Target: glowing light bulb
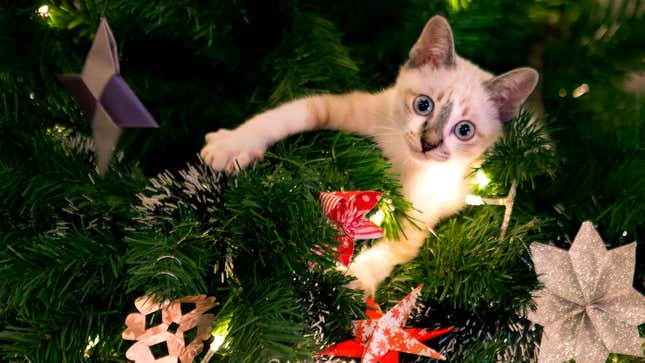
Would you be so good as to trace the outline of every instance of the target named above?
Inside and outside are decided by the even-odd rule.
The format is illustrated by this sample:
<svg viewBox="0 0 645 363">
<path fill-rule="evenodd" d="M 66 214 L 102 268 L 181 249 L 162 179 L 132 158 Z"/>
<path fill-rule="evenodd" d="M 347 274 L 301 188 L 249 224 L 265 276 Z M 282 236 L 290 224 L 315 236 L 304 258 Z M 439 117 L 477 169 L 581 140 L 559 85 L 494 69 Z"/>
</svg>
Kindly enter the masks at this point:
<svg viewBox="0 0 645 363">
<path fill-rule="evenodd" d="M 219 349 L 222 345 L 224 343 L 225 339 L 226 336 L 222 334 L 216 334 L 210 346 L 210 349 L 215 352 L 219 350 Z"/>
<path fill-rule="evenodd" d="M 485 187 L 490 183 L 490 179 L 488 177 L 482 169 L 479 169 L 477 172 L 475 177 L 480 188 L 484 188 Z"/>
<path fill-rule="evenodd" d="M 466 204 L 471 205 L 480 205 L 484 204 L 484 203 L 483 199 L 479 196 L 473 195 L 467 195 L 466 198 Z"/>
<path fill-rule="evenodd" d="M 86 347 L 84 352 L 84 356 L 85 358 L 89 358 L 91 354 L 91 350 L 100 342 L 100 338 L 98 335 L 96 335 L 93 340 L 91 337 L 88 337 L 88 343 Z"/>
<path fill-rule="evenodd" d="M 579 86 L 572 91 L 572 96 L 573 98 L 577 98 L 585 94 L 589 91 L 589 85 L 585 83 L 584 83 Z"/>
<path fill-rule="evenodd" d="M 369 217 L 370 221 L 379 226 L 381 226 L 383 222 L 385 217 L 383 211 L 379 209 L 371 216 Z"/>
<path fill-rule="evenodd" d="M 210 346 L 208 351 L 201 361 L 201 363 L 208 363 L 214 356 L 217 351 L 223 346 L 230 331 L 230 324 L 231 318 L 229 317 L 219 321 L 216 327 L 212 330 L 211 335 L 213 336 L 213 340 Z"/>
<path fill-rule="evenodd" d="M 48 5 L 41 5 L 37 10 L 38 15 L 39 15 L 42 17 L 49 17 L 49 9 Z"/>
<path fill-rule="evenodd" d="M 218 351 L 225 342 L 226 338 L 230 332 L 230 326 L 231 318 L 229 317 L 220 321 L 217 325 L 212 331 L 213 341 L 210 346 L 210 351 L 214 352 Z"/>
</svg>

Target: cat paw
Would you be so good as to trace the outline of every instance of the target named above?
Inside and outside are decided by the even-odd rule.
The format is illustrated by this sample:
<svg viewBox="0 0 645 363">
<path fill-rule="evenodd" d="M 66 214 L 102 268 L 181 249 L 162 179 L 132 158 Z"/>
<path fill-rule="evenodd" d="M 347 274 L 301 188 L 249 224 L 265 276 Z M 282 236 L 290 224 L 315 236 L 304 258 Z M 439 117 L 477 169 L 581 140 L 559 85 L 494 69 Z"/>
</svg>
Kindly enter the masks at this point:
<svg viewBox="0 0 645 363">
<path fill-rule="evenodd" d="M 238 130 L 230 130 L 222 129 L 216 132 L 207 133 L 205 137 L 206 144 L 202 149 L 200 154 L 205 163 L 217 170 L 229 173 L 234 173 L 245 168 L 255 161 L 263 158 L 266 147 L 251 136 L 248 137 Z"/>
<path fill-rule="evenodd" d="M 352 276 L 356 279 L 344 286 L 354 290 L 360 290 L 364 291 L 366 296 L 375 296 L 376 289 L 379 283 L 368 273 L 361 273 L 361 271 L 350 268 L 345 273 Z"/>
</svg>

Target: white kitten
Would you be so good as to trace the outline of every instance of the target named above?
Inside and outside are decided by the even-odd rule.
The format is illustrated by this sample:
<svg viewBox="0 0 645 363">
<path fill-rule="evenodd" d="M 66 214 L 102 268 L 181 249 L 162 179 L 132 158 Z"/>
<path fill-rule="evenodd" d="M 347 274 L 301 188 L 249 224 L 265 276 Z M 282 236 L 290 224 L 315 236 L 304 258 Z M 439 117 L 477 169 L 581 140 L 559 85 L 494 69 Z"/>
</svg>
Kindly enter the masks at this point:
<svg viewBox="0 0 645 363">
<path fill-rule="evenodd" d="M 392 163 L 394 171 L 400 174 L 403 193 L 418 211 L 412 216 L 420 222 L 421 230 L 404 223 L 404 237 L 395 241 L 383 239 L 358 255 L 347 271 L 358 278 L 356 286 L 373 295 L 377 287 L 391 272 L 395 265 L 408 261 L 416 256 L 426 237 L 428 230 L 440 220 L 463 208 L 468 187 L 464 179 L 474 161 L 500 137 L 503 123 L 511 119 L 537 84 L 538 73 L 530 68 L 519 68 L 494 78 L 455 53 L 453 35 L 448 23 L 443 17 L 435 16 L 428 21 L 420 37 L 411 50 L 408 61 L 401 69 L 394 86 L 375 94 L 356 92 L 340 95 L 325 94 L 296 100 L 255 116 L 234 130 L 220 130 L 206 135 L 206 144 L 201 152 L 202 159 L 216 169 L 234 172 L 238 166 L 244 168 L 254 161 L 261 158 L 268 147 L 277 141 L 291 134 L 317 129 L 338 129 L 367 136 L 374 139 Z"/>
</svg>

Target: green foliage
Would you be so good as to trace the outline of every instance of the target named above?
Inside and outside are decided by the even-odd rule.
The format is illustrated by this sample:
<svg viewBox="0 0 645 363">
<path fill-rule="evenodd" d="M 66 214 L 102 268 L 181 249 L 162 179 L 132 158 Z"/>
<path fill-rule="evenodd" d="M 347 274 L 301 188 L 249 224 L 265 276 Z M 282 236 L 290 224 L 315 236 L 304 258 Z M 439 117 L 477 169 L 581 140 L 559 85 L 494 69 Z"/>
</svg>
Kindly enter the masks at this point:
<svg viewBox="0 0 645 363">
<path fill-rule="evenodd" d="M 0 208 L 0 232 L 0 300 L 8 316 L 0 322 L 4 329 L 0 334 L 0 351 L 3 357 L 12 360 L 26 357 L 38 361 L 81 361 L 84 356 L 93 357 L 94 351 L 86 351 L 88 337 L 100 336 L 105 342 L 109 341 L 109 355 L 122 344 L 113 334 L 121 328 L 120 320 L 133 296 L 126 292 L 122 236 L 133 213 L 130 204 L 134 201 L 133 195 L 124 194 L 122 190 L 137 190 L 145 181 L 138 169 L 115 162 L 121 170 L 103 179 L 97 176 L 84 149 L 84 138 L 57 132 L 29 133 L 13 121 L 28 120 L 32 117 L 16 108 L 5 108 L 2 131 L 4 138 L 13 142 L 0 144 L 0 196 L 5 202 Z"/>
<path fill-rule="evenodd" d="M 0 26 L 11 31 L 0 35 L 0 303 L 0 360 L 41 362 L 64 361 L 124 361 L 123 321 L 137 297 L 150 292 L 163 299 L 206 292 L 217 298 L 215 327 L 228 333 L 216 360 L 235 362 L 306 359 L 319 347 L 348 338 L 352 320 L 363 316 L 360 294 L 343 287 L 350 279 L 335 271 L 331 250 L 319 257 L 311 247 L 333 246 L 338 233 L 327 221 L 317 199 L 322 190 L 378 190 L 384 194 L 378 207 L 383 214 L 385 235 L 395 239 L 409 207 L 388 164 L 372 142 L 338 132 L 317 132 L 292 137 L 271 147 L 264 160 L 236 176 L 220 176 L 194 159 L 207 131 L 235 127 L 253 114 L 296 97 L 323 92 L 339 93 L 355 88 L 378 90 L 391 84 L 428 17 L 439 13 L 447 16 L 454 30 L 457 53 L 496 73 L 527 64 L 539 69 L 542 83 L 529 108 L 545 112 L 543 117 L 524 113 L 505 127 L 506 134 L 481 165 L 492 183 L 476 193 L 489 198 L 505 196 L 515 180 L 518 188 L 509 230 L 500 240 L 503 206 L 472 206 L 436 226 L 417 259 L 398 268 L 376 295 L 384 310 L 422 282 L 426 313 L 413 318 L 414 326 L 457 325 L 454 334 L 430 344 L 443 350 L 453 362 L 531 361 L 540 336 L 516 313 L 525 307 L 536 284 L 526 247 L 537 240 L 566 248 L 583 220 L 592 220 L 611 247 L 642 240 L 645 191 L 645 136 L 642 92 L 629 92 L 624 79 L 643 68 L 642 0 L 616 2 L 540 0 L 519 4 L 515 1 L 400 1 L 354 0 L 332 3 L 317 0 L 264 1 L 242 0 L 207 3 L 200 1 L 56 0 L 44 2 L 9 0 L 0 5 Z M 108 18 L 116 38 L 124 78 L 162 126 L 157 130 L 125 130 L 108 173 L 103 179 L 96 175 L 88 120 L 54 77 L 57 73 L 80 71 L 101 15 Z M 642 281 L 645 271 L 638 260 L 635 280 Z M 49 16 L 38 16 L 36 9 L 47 2 Z M 99 344 L 88 350 L 88 342 L 99 336 Z M 631 362 L 634 358 L 619 356 L 618 361 Z"/>
<path fill-rule="evenodd" d="M 496 357 L 505 349 L 506 344 L 499 336 L 495 336 L 491 339 L 473 341 L 467 345 L 467 348 L 462 350 L 462 353 L 452 358 L 460 362 L 469 363 L 495 363 L 499 361 Z"/>
<path fill-rule="evenodd" d="M 315 14 L 309 13 L 296 13 L 293 19 L 292 29 L 287 30 L 292 36 L 269 56 L 269 59 L 276 59 L 269 71 L 273 76 L 273 80 L 276 85 L 268 99 L 269 105 L 274 106 L 278 103 L 293 99 L 304 94 L 313 94 L 333 90 L 338 93 L 349 90 L 357 85 L 357 77 L 358 69 L 354 61 L 350 58 L 348 49 L 342 45 L 340 33 L 330 21 Z M 283 54 L 292 54 L 291 58 L 285 61 L 279 57 Z"/>
<path fill-rule="evenodd" d="M 554 180 L 559 167 L 555 147 L 549 138 L 550 130 L 546 129 L 542 120 L 534 120 L 529 112 L 522 112 L 518 117 L 506 125 L 503 136 L 497 143 L 494 148 L 489 151 L 482 168 L 495 178 L 496 183 L 508 186 L 515 180 L 521 185 L 530 184 L 531 190 L 536 188 L 535 180 L 539 177 L 547 176 Z"/>
<path fill-rule="evenodd" d="M 189 295 L 194 295 L 207 290 L 207 282 L 213 272 L 212 265 L 225 266 L 227 257 L 227 249 L 213 230 L 213 224 L 216 223 L 215 214 L 221 206 L 220 185 L 220 175 L 203 165 L 189 167 L 180 171 L 177 177 L 168 172 L 151 179 L 147 190 L 137 195 L 141 203 L 136 207 L 140 213 L 135 217 L 136 223 L 125 238 L 128 248 L 125 258 L 128 265 L 129 283 L 129 290 L 153 294 L 158 298 L 173 299 Z"/>
<path fill-rule="evenodd" d="M 297 297 L 297 301 L 303 311 L 306 311 L 307 324 L 310 328 L 308 334 L 312 335 L 318 345 L 325 345 L 334 344 L 345 337 L 349 340 L 353 320 L 363 316 L 363 294 L 359 291 L 354 290 L 344 287 L 354 278 L 335 271 L 325 271 L 321 269 L 314 269 L 302 276 L 296 276 L 294 285 Z"/>
<path fill-rule="evenodd" d="M 308 173 L 312 176 L 311 182 L 317 183 L 312 190 L 316 194 L 321 191 L 352 190 L 378 190 L 384 195 L 379 206 L 384 215 L 382 227 L 387 236 L 397 237 L 401 227 L 398 220 L 407 217 L 407 212 L 410 207 L 410 203 L 404 199 L 401 193 L 398 177 L 391 172 L 390 165 L 373 143 L 365 139 L 345 134 L 341 132 L 319 132 L 315 133 L 291 138 L 278 144 L 266 154 L 270 162 L 279 161 L 278 167 L 283 165 L 293 169 L 297 175 Z"/>
<path fill-rule="evenodd" d="M 577 100 L 564 100 L 576 107 L 576 112 L 568 127 L 553 134 L 561 148 L 559 152 L 564 162 L 562 167 L 568 171 L 558 178 L 558 186 L 553 185 L 538 194 L 543 198 L 558 203 L 559 220 L 565 224 L 574 226 L 584 220 L 592 220 L 598 224 L 600 232 L 611 246 L 615 246 L 629 242 L 642 233 L 642 216 L 645 211 L 641 202 L 645 192 L 643 161 L 645 157 L 642 146 L 644 141 L 644 117 L 642 104 L 637 97 L 626 95 L 619 96 L 603 92 L 599 95 L 583 95 L 592 103 L 605 97 L 603 102 L 614 102 L 615 107 L 611 114 L 597 111 L 597 107 Z M 627 231 L 627 240 L 622 237 L 623 231 Z M 565 195 L 561 195 L 561 190 L 568 190 Z"/>
<path fill-rule="evenodd" d="M 305 167 L 289 156 L 283 157 L 286 161 L 269 170 L 261 167 L 240 174 L 235 180 L 236 188 L 225 194 L 225 216 L 229 216 L 222 234 L 228 243 L 237 247 L 240 253 L 247 257 L 239 260 L 242 265 L 237 267 L 246 273 L 239 277 L 247 282 L 257 281 L 259 277 L 269 274 L 289 274 L 293 271 L 304 273 L 307 268 L 307 261 L 315 258 L 311 250 L 313 241 L 320 241 L 324 244 L 331 244 L 336 234 L 328 224 L 315 197 L 321 186 L 314 169 Z"/>
<path fill-rule="evenodd" d="M 267 276 L 257 284 L 242 288 L 233 288 L 215 319 L 214 329 L 223 335 L 224 341 L 217 354 L 219 360 L 229 362 L 247 362 L 300 359 L 305 360 L 311 357 L 311 353 L 319 348 L 321 344 L 335 342 L 338 336 L 345 333 L 351 322 L 351 316 L 359 315 L 359 296 L 355 291 L 340 287 L 338 283 L 347 282 L 347 278 L 337 273 L 324 274 L 320 271 L 300 275 L 292 274 L 292 284 Z"/>
<path fill-rule="evenodd" d="M 358 293 L 340 286 L 349 282 L 349 278 L 337 273 L 321 273 L 334 267 L 335 259 L 328 250 L 322 257 L 312 252 L 312 246 L 334 246 L 338 232 L 328 223 L 317 197 L 322 190 L 355 189 L 379 189 L 397 209 L 389 212 L 391 220 L 395 214 L 404 217 L 407 204 L 400 195 L 396 178 L 388 173 L 389 165 L 369 141 L 333 131 L 314 135 L 302 136 L 274 146 L 261 163 L 234 176 L 225 177 L 202 165 L 188 167 L 175 174 L 166 172 L 150 180 L 150 185 L 139 195 L 138 214 L 126 237 L 129 291 L 153 293 L 160 298 L 171 298 L 208 291 L 224 303 L 218 313 L 218 321 L 230 325 L 229 352 L 245 351 L 247 355 L 232 354 L 228 359 L 245 361 L 260 354 L 247 346 L 257 338 L 267 343 L 260 356 L 287 359 L 307 355 L 314 341 L 302 335 L 314 337 L 316 344 L 330 343 L 335 336 L 347 333 L 352 318 L 361 313 Z M 355 175 L 374 175 L 369 179 L 357 179 Z"/>
<path fill-rule="evenodd" d="M 398 267 L 383 291 L 405 291 L 410 282 L 423 283 L 427 294 L 439 302 L 448 301 L 456 308 L 473 312 L 483 309 L 506 309 L 511 312 L 515 310 L 529 299 L 527 285 L 532 285 L 534 275 L 522 258 L 527 258 L 526 250 L 527 244 L 534 240 L 534 232 L 540 225 L 538 221 L 530 221 L 525 224 L 511 227 L 505 239 L 499 239 L 503 208 L 494 206 L 471 207 L 458 217 L 452 218 L 438 226 L 428 242 L 414 261 Z"/>
<path fill-rule="evenodd" d="M 310 338 L 303 336 L 306 328 L 303 317 L 299 313 L 296 306 L 292 304 L 294 291 L 279 282 L 272 282 L 265 281 L 266 283 L 250 287 L 249 289 L 234 291 L 222 308 L 217 318 L 221 319 L 230 320 L 230 331 L 226 339 L 225 344 L 230 352 L 225 359 L 229 362 L 248 362 L 267 361 L 280 357 L 285 360 L 307 359 L 315 346 Z"/>
</svg>

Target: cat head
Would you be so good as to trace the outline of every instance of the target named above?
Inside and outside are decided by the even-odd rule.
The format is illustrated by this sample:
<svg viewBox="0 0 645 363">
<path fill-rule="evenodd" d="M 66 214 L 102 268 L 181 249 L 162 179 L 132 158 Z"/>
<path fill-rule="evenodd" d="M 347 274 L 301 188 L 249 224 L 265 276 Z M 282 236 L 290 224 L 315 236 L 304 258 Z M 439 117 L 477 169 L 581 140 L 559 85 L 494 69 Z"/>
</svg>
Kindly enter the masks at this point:
<svg viewBox="0 0 645 363">
<path fill-rule="evenodd" d="M 512 119 L 517 113 L 519 108 L 536 86 L 539 74 L 531 68 L 519 68 L 495 77 L 455 54 L 453 33 L 446 19 L 440 16 L 433 16 L 425 26 L 421 35 L 410 51 L 408 61 L 401 69 L 395 87 L 395 120 L 401 120 L 406 143 L 413 157 L 421 161 L 432 160 L 436 161 L 461 160 L 469 162 L 477 158 L 501 136 L 503 123 Z"/>
</svg>

